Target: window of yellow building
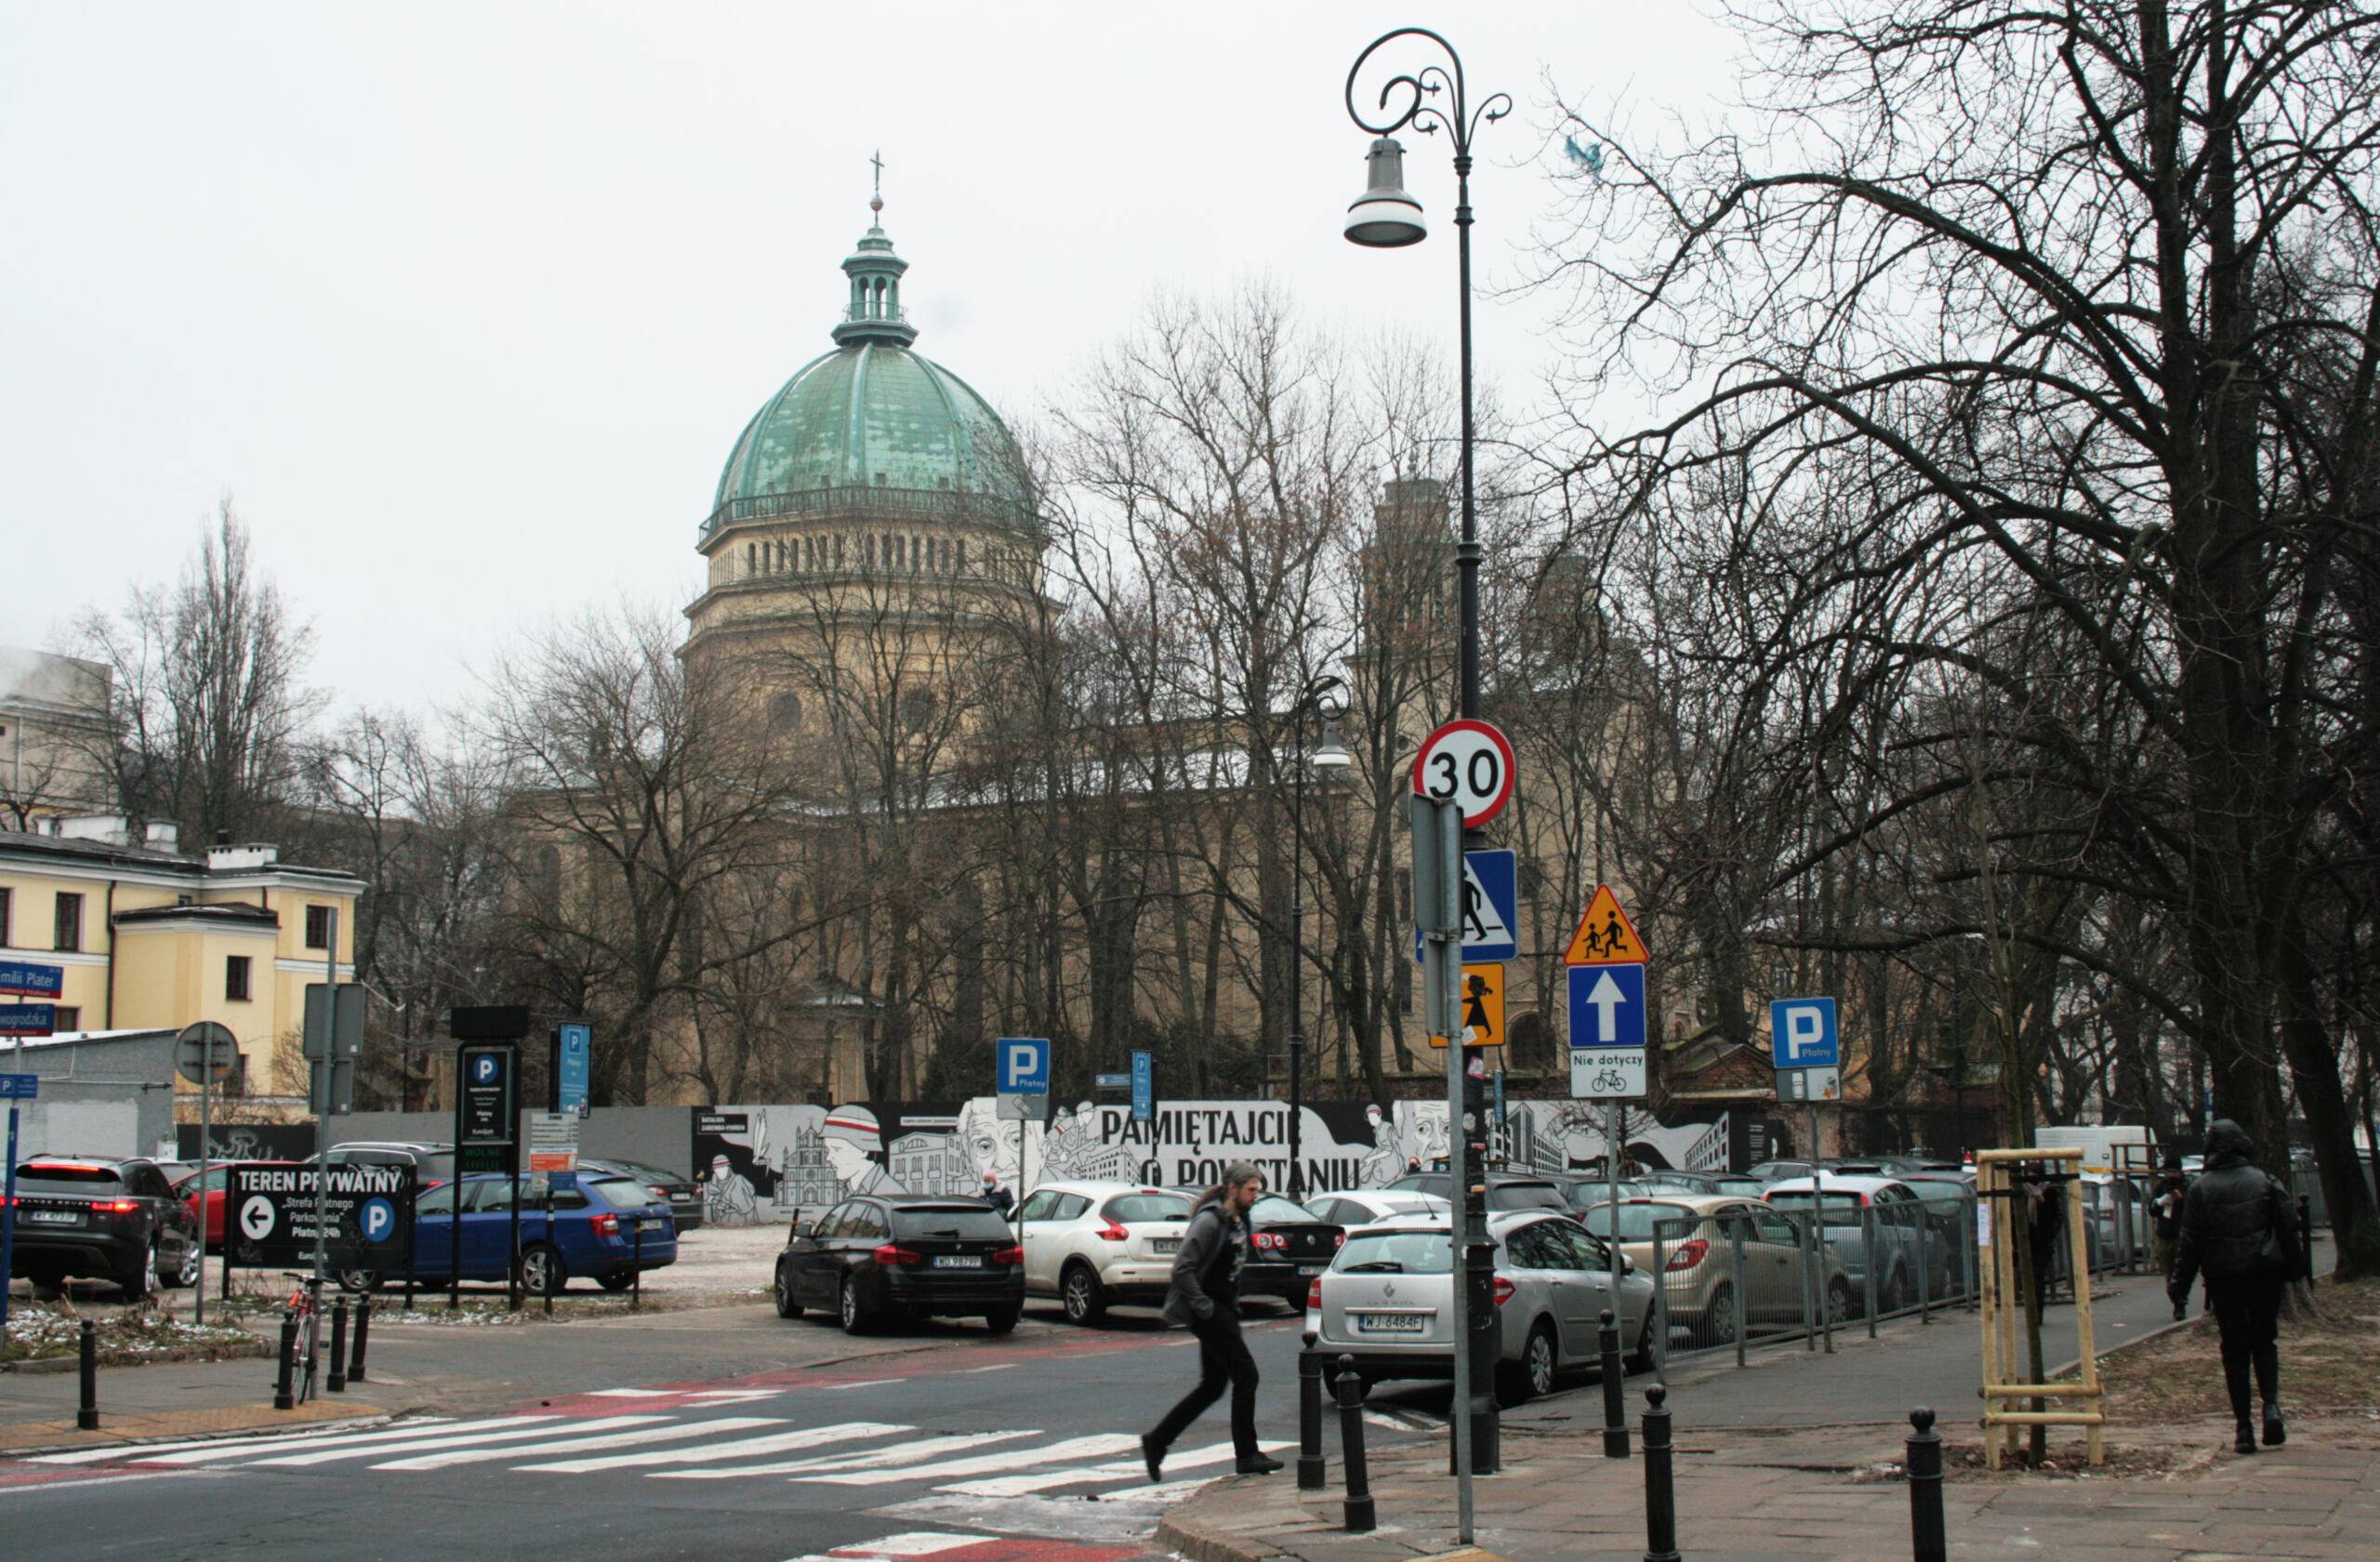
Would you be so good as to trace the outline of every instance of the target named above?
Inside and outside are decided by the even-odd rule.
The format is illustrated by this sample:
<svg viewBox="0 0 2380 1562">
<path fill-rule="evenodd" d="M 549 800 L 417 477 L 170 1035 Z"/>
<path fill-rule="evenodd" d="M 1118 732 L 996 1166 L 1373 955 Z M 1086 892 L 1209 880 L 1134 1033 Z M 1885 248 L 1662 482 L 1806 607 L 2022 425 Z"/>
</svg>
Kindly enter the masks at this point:
<svg viewBox="0 0 2380 1562">
<path fill-rule="evenodd" d="M 60 892 L 55 898 L 53 950 L 63 952 L 78 951 L 82 948 L 83 894 Z"/>
<path fill-rule="evenodd" d="M 229 1001 L 248 1001 L 251 998 L 251 957 L 228 957 L 226 962 L 225 998 Z"/>
</svg>

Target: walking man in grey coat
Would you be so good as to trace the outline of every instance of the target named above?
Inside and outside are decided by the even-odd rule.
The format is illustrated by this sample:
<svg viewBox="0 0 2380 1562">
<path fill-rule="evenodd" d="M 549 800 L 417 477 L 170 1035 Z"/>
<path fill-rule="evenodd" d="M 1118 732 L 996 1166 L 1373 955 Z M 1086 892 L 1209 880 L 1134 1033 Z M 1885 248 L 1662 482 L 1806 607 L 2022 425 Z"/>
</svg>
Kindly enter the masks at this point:
<svg viewBox="0 0 2380 1562">
<path fill-rule="evenodd" d="M 1254 1165 L 1240 1160 L 1225 1166 L 1223 1183 L 1206 1193 L 1194 1209 L 1174 1264 L 1163 1315 L 1169 1322 L 1188 1326 L 1198 1339 L 1200 1373 L 1197 1383 L 1141 1441 L 1148 1476 L 1157 1482 L 1166 1452 L 1186 1427 L 1230 1389 L 1232 1429 L 1238 1474 L 1271 1474 L 1284 1467 L 1261 1450 L 1254 1427 L 1254 1406 L 1259 1372 L 1240 1332 L 1236 1284 L 1251 1241 L 1248 1213 L 1264 1189 L 1262 1175 Z"/>
<path fill-rule="evenodd" d="M 2303 1260 L 2288 1196 L 2280 1184 L 2252 1162 L 2253 1141 L 2235 1121 L 2219 1119 L 2209 1128 L 2204 1170 L 2185 1195 L 2168 1294 L 2178 1309 L 2186 1303 L 2193 1280 L 2202 1269 L 2220 1333 L 2222 1365 L 2236 1422 L 2236 1450 L 2244 1455 L 2257 1451 L 2249 1392 L 2251 1369 L 2262 1404 L 2262 1442 L 2270 1447 L 2285 1442 L 2285 1427 L 2278 1401 L 2278 1316 L 2285 1283 L 2302 1273 Z"/>
</svg>

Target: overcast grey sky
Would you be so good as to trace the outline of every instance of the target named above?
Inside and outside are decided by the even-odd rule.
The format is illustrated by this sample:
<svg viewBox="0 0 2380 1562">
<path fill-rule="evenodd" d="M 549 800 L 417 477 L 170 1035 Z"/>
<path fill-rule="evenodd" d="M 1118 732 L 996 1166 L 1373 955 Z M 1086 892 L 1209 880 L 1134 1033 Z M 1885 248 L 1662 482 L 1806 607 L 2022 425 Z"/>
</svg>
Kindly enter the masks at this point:
<svg viewBox="0 0 2380 1562">
<path fill-rule="evenodd" d="M 6 0 L 0 24 L 0 545 L 13 611 L 0 642 L 45 645 L 70 618 L 179 564 L 221 492 L 233 495 L 280 583 L 318 632 L 314 679 L 346 703 L 427 705 L 468 695 L 471 670 L 519 629 L 618 598 L 683 605 L 700 578 L 693 542 L 731 443 L 755 408 L 826 342 L 844 294 L 837 265 L 866 225 L 870 152 L 885 156 L 886 227 L 913 268 L 905 288 L 919 345 L 1007 411 L 1041 407 L 1158 289 L 1214 292 L 1267 274 L 1333 324 L 1399 324 L 1452 349 L 1452 178 L 1442 139 L 1408 137 L 1410 184 L 1431 208 L 1432 240 L 1401 253 L 1359 252 L 1338 236 L 1367 144 L 1342 109 L 1343 76 L 1363 44 L 1402 21 L 1439 27 L 1461 49 L 1475 92 L 1510 89 L 1520 113 L 1483 134 L 1474 188 L 1483 282 L 1512 281 L 1529 224 L 1554 198 L 1537 166 L 1548 73 L 1591 102 L 1691 109 L 1724 88 L 1728 43 L 1686 5 L 1130 5 L 24 4 Z M 1513 412 L 1528 408 L 1548 300 L 1483 304 L 1479 360 Z"/>
</svg>

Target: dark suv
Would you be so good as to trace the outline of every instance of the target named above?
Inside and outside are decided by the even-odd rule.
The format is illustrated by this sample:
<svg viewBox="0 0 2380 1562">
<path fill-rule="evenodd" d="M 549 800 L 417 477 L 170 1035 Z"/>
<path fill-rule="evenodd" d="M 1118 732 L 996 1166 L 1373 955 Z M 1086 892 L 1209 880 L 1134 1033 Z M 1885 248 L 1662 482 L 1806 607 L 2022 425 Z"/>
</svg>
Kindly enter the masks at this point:
<svg viewBox="0 0 2380 1562">
<path fill-rule="evenodd" d="M 37 1295 L 56 1296 L 69 1276 L 113 1280 L 129 1302 L 142 1300 L 159 1284 L 186 1288 L 195 1282 L 201 1248 L 196 1220 L 173 1191 L 156 1163 L 147 1159 L 42 1155 L 27 1158 L 17 1167 L 17 1205 L 11 1273 L 30 1278 Z"/>
</svg>

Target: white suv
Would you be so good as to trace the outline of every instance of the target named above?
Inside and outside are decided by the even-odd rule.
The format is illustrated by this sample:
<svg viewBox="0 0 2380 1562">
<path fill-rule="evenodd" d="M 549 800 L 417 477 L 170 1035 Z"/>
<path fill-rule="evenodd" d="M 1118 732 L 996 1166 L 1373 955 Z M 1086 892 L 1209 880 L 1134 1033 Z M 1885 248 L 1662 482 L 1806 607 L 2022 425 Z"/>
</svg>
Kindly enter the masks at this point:
<svg viewBox="0 0 2380 1562">
<path fill-rule="evenodd" d="M 1069 1322 L 1091 1324 L 1117 1302 L 1160 1304 L 1170 1285 L 1173 1263 L 1190 1217 L 1191 1200 L 1180 1194 L 1122 1182 L 1069 1181 L 1046 1184 L 1033 1191 L 1018 1211 L 1027 1294 L 1058 1295 Z"/>
</svg>

